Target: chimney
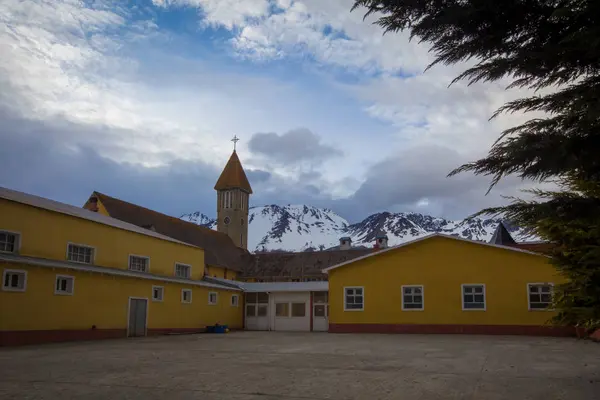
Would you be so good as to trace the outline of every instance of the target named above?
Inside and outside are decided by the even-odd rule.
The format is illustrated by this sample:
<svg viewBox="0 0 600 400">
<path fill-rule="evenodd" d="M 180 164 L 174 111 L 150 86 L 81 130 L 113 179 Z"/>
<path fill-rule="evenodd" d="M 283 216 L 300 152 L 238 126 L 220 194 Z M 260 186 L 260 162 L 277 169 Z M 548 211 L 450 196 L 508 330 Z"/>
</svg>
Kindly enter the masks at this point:
<svg viewBox="0 0 600 400">
<path fill-rule="evenodd" d="M 342 250 L 350 250 L 351 248 L 351 238 L 349 237 L 342 237 L 341 239 L 340 237 L 340 242 L 339 249 Z"/>
<path fill-rule="evenodd" d="M 95 196 L 91 196 L 88 201 L 88 204 L 87 204 L 83 207 L 93 212 L 97 212 L 99 211 L 98 204 L 98 198 Z"/>
<path fill-rule="evenodd" d="M 388 247 L 388 239 L 387 235 L 378 235 L 376 238 L 375 248 L 384 249 Z"/>
</svg>

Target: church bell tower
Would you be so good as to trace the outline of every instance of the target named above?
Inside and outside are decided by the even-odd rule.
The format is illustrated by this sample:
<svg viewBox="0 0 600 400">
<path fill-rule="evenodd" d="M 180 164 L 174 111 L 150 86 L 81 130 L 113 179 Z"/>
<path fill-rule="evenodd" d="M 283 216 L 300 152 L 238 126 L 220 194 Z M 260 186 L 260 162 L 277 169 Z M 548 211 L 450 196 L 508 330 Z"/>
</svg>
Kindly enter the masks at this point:
<svg viewBox="0 0 600 400">
<path fill-rule="evenodd" d="M 234 144 L 234 150 L 216 183 L 214 188 L 217 192 L 217 230 L 228 235 L 238 247 L 247 249 L 248 233 L 249 196 L 253 193 L 243 168 L 236 152 L 236 145 L 239 140 L 235 135 L 232 140 Z"/>
</svg>

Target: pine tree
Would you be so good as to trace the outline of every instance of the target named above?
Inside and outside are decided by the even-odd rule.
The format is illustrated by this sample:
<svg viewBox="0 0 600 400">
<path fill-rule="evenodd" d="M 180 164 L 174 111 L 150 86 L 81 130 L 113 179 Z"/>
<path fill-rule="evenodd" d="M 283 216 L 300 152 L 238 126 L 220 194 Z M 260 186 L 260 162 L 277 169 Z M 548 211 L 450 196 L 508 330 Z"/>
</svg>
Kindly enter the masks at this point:
<svg viewBox="0 0 600 400">
<path fill-rule="evenodd" d="M 366 6 L 366 15 L 374 14 L 379 17 L 376 22 L 385 32 L 410 31 L 411 37 L 430 44 L 435 58 L 430 67 L 437 64 L 453 64 L 467 60 L 475 60 L 476 64 L 459 75 L 452 83 L 462 79 L 470 83 L 510 79 L 512 83 L 509 88 L 533 88 L 533 95 L 504 104 L 492 117 L 502 113 L 541 111 L 546 116 L 533 119 L 503 132 L 486 157 L 463 165 L 453 171 L 449 175 L 470 171 L 491 177 L 490 189 L 508 174 L 539 182 L 552 181 L 558 183 L 559 191 L 534 190 L 538 200 L 528 201 L 513 199 L 511 205 L 484 210 L 480 213 L 501 214 L 555 244 L 553 261 L 557 269 L 568 279 L 568 283 L 555 288 L 555 306 L 559 314 L 552 320 L 558 324 L 577 325 L 591 329 L 600 328 L 600 0 L 357 0 L 352 10 Z M 539 89 L 547 89 L 548 94 L 540 94 Z"/>
</svg>

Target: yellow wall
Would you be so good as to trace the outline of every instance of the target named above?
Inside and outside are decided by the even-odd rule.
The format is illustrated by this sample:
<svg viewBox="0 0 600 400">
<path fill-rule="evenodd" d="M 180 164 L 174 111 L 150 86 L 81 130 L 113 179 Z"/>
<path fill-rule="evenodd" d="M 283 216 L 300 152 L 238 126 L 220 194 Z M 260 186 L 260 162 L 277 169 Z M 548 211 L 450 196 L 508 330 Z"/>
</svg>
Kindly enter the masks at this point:
<svg viewBox="0 0 600 400">
<path fill-rule="evenodd" d="M 225 278 L 230 280 L 234 280 L 238 277 L 237 276 L 238 273 L 232 270 L 217 266 L 211 265 L 207 265 L 205 266 L 206 270 L 206 275 L 211 276 L 209 277 Z"/>
<path fill-rule="evenodd" d="M 528 311 L 527 283 L 553 282 L 558 283 L 563 281 L 546 257 L 511 251 L 440 237 L 436 237 L 370 257 L 329 271 L 330 323 L 339 324 L 347 323 L 386 324 L 423 324 L 542 325 L 554 314 L 548 311 Z M 462 311 L 462 293 L 461 284 L 485 284 L 486 296 L 486 311 Z M 424 311 L 403 311 L 401 285 L 424 285 Z M 364 311 L 344 311 L 343 290 L 345 286 L 364 286 Z"/>
<path fill-rule="evenodd" d="M 94 264 L 113 268 L 128 269 L 129 254 L 141 255 L 150 257 L 150 273 L 170 276 L 174 276 L 174 266 L 176 262 L 192 265 L 192 279 L 201 279 L 204 274 L 204 251 L 198 248 L 155 238 L 82 219 L 5 200 L 0 198 L 0 230 L 18 231 L 21 235 L 21 245 L 20 254 L 58 260 L 66 260 L 67 242 L 96 247 Z"/>
<path fill-rule="evenodd" d="M 233 280 L 237 280 L 238 272 L 228 269 L 227 270 L 227 279 Z"/>
<path fill-rule="evenodd" d="M 109 214 L 107 210 L 100 200 L 101 199 L 97 199 L 96 206 L 97 210 L 96 212 L 103 215 L 108 216 L 109 216 Z M 89 198 L 84 205 L 83 208 L 90 210 L 93 208 L 92 203 L 90 203 Z"/>
<path fill-rule="evenodd" d="M 121 277 L 58 268 L 54 269 L 6 263 L 0 263 L 0 271 L 7 269 L 18 269 L 28 271 L 26 292 L 0 291 L 0 331 L 30 330 L 89 329 L 94 325 L 99 329 L 126 329 L 129 297 L 148 298 L 148 329 L 167 328 L 199 328 L 217 323 L 226 324 L 233 328 L 242 328 L 242 292 L 141 279 Z M 75 276 L 74 295 L 54 295 L 56 274 Z M 152 302 L 152 285 L 164 286 L 164 302 Z M 181 303 L 181 292 L 183 288 L 192 290 L 192 304 Z M 208 291 L 218 292 L 218 305 L 208 305 Z M 239 307 L 231 307 L 231 296 L 235 294 L 239 295 Z"/>
</svg>

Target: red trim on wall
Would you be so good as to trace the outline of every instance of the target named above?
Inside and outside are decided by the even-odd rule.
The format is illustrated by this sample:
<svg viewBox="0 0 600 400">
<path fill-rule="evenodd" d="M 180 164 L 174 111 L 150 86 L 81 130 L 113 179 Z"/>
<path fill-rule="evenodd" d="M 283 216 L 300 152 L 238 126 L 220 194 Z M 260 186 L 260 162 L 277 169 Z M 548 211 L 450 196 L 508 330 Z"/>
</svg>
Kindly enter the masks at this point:
<svg viewBox="0 0 600 400">
<path fill-rule="evenodd" d="M 46 343 L 86 340 L 92 340 L 118 338 L 125 338 L 127 333 L 126 329 L 89 329 L 85 330 L 36 330 L 14 331 L 0 331 L 0 346 L 13 346 Z"/>
<path fill-rule="evenodd" d="M 310 330 L 312 333 L 313 329 L 313 302 L 314 292 L 310 292 L 310 311 L 309 309 L 310 315 Z"/>
<path fill-rule="evenodd" d="M 183 334 L 198 333 L 202 333 L 207 330 L 204 328 L 153 328 L 147 330 L 147 336 L 153 336 L 169 334 Z"/>
<path fill-rule="evenodd" d="M 431 334 L 475 334 L 498 335 L 519 335 L 542 336 L 559 336 L 563 337 L 576 336 L 577 332 L 573 327 L 528 326 L 526 325 L 454 325 L 414 324 L 339 324 L 329 323 L 329 333 L 386 333 Z"/>
</svg>

